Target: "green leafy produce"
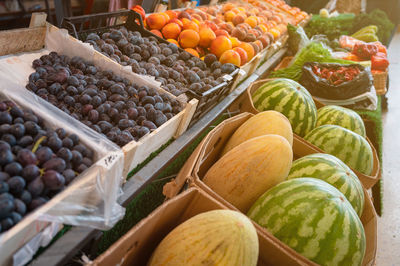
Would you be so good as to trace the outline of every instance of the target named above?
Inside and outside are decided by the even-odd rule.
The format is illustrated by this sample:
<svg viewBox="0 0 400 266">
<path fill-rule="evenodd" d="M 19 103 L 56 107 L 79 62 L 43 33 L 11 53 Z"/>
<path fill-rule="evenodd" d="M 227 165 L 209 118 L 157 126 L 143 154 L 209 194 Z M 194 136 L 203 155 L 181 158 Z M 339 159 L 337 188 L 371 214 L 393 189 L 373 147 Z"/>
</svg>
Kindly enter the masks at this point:
<svg viewBox="0 0 400 266">
<path fill-rule="evenodd" d="M 361 29 L 370 25 L 376 25 L 378 28 L 377 36 L 383 44 L 387 44 L 391 35 L 394 25 L 389 19 L 386 13 L 379 9 L 375 9 L 368 14 L 364 13 L 356 16 L 353 27 L 352 31 L 353 33 Z"/>
<path fill-rule="evenodd" d="M 305 26 L 305 31 L 309 38 L 313 37 L 311 36 L 322 34 L 327 36 L 331 40 L 338 38 L 342 35 L 349 35 L 352 33 L 354 20 L 356 16 L 353 14 L 339 14 L 339 16 L 326 18 L 319 15 L 313 15 L 310 21 L 306 27 Z"/>
<path fill-rule="evenodd" d="M 297 27 L 289 23 L 287 26 L 287 28 L 289 36 L 288 43 L 290 51 L 294 54 L 299 50 L 308 44 L 310 40 L 309 39 L 306 34 L 304 30 L 301 26 Z"/>
<path fill-rule="evenodd" d="M 303 65 L 307 62 L 334 63 L 347 64 L 351 64 L 355 62 L 341 59 L 333 58 L 330 51 L 321 43 L 317 42 L 311 42 L 305 47 L 297 53 L 292 63 L 289 67 L 275 71 L 271 73 L 270 77 L 281 78 L 286 78 L 298 81 L 300 80 L 302 73 L 302 69 Z"/>
</svg>

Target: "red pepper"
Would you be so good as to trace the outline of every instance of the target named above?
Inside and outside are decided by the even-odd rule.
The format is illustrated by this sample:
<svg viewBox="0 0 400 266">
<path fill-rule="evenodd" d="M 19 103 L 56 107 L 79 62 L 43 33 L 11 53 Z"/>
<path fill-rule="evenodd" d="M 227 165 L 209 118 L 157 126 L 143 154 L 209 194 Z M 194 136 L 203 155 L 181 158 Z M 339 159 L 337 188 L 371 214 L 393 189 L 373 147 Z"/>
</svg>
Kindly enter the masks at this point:
<svg viewBox="0 0 400 266">
<path fill-rule="evenodd" d="M 369 59 L 378 52 L 378 48 L 375 44 L 367 43 L 359 43 L 355 44 L 353 49 L 352 52 L 353 53 L 357 56 L 363 59 Z"/>
<path fill-rule="evenodd" d="M 375 44 L 378 48 L 378 52 L 381 52 L 385 54 L 386 56 L 387 54 L 387 50 L 386 48 L 381 42 L 377 41 L 378 42 L 373 42 L 373 44 Z"/>
<path fill-rule="evenodd" d="M 371 69 L 374 70 L 380 70 L 384 71 L 388 68 L 389 64 L 389 62 L 385 55 L 386 54 L 381 53 L 377 53 L 377 55 L 372 56 L 371 59 Z"/>
</svg>

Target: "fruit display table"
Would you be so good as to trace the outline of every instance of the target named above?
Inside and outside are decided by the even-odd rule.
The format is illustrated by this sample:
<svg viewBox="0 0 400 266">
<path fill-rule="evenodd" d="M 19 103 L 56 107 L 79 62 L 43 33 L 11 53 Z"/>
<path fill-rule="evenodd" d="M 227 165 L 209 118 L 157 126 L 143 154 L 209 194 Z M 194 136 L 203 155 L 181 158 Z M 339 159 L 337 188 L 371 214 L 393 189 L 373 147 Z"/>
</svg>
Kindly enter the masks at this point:
<svg viewBox="0 0 400 266">
<path fill-rule="evenodd" d="M 120 257 L 141 254 L 125 240 L 146 238 L 147 251 L 145 259 L 171 228 L 191 222 L 191 216 L 218 208 L 221 213 L 237 213 L 230 218 L 247 221 L 246 230 L 259 240 L 259 255 L 250 249 L 248 261 L 259 259 L 259 263 L 315 264 L 323 260 L 323 256 L 313 259 L 295 248 L 295 239 L 289 243 L 266 230 L 264 211 L 256 201 L 266 189 L 301 185 L 326 194 L 332 201 L 325 206 L 348 216 L 352 232 L 342 232 L 350 237 L 355 250 L 347 250 L 347 254 L 361 252 L 356 260 L 364 265 L 374 262 L 376 254 L 376 210 L 380 213 L 380 178 L 382 151 L 381 96 L 374 111 L 354 111 L 343 108 L 328 110 L 338 116 L 321 122 L 318 112 L 326 107 L 296 81 L 277 77 L 272 73 L 288 54 L 288 22 L 299 27 L 308 24 L 310 16 L 297 8 L 291 7 L 280 0 L 244 0 L 210 6 L 151 14 L 146 17 L 139 7 L 132 11 L 121 11 L 65 19 L 61 30 L 34 15 L 31 28 L 0 32 L 0 79 L 9 85 L 7 89 L 0 87 L 0 107 L 2 123 L 16 125 L 1 127 L 1 144 L 6 150 L 0 159 L 0 192 L 15 197 L 15 207 L 6 209 L 1 214 L 0 241 L 8 248 L 0 250 L 0 265 L 65 265 L 77 260 L 94 261 L 94 265 L 110 262 L 111 252 Z M 330 181 L 297 180 L 291 169 L 292 162 L 312 158 L 314 153 L 348 184 L 342 187 Z M 247 192 L 239 178 L 225 188 L 220 179 L 228 179 L 235 166 L 229 162 L 239 162 L 238 173 L 243 170 L 250 181 Z M 257 163 L 253 166 L 256 171 L 248 171 L 263 151 L 267 154 L 269 164 Z M 31 212 L 20 224 L 22 208 L 26 204 Z M 321 44 L 322 56 L 339 62 Z M 148 232 L 153 223 L 164 229 L 154 235 Z M 265 114 L 267 118 L 259 118 L 266 127 L 260 127 L 252 120 Z M 237 151 L 244 141 L 252 142 L 242 153 Z M 271 180 L 257 177 L 260 173 L 274 175 Z M 0 199 L 2 204 L 10 203 L 7 195 Z M 124 255 L 119 250 L 120 245 L 129 248 Z M 203 199 L 205 205 L 189 201 Z M 322 209 L 317 200 L 309 203 Z M 249 136 L 263 130 L 272 132 Z M 301 66 L 295 64 L 296 77 Z M 164 219 L 178 213 L 171 221 Z M 25 196 L 24 186 L 32 198 Z M 326 126 L 332 131 L 325 135 Z M 345 142 L 346 152 L 340 147 Z M 139 230 L 147 231 L 143 237 Z M 76 177 L 79 182 L 71 182 Z"/>
</svg>

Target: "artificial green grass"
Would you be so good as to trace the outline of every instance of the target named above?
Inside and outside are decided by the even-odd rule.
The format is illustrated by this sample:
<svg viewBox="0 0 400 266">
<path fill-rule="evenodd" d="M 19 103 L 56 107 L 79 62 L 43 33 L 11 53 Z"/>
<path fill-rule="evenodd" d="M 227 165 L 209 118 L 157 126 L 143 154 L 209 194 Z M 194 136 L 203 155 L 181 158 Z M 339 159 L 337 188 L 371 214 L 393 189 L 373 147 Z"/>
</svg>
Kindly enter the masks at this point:
<svg viewBox="0 0 400 266">
<path fill-rule="evenodd" d="M 378 96 L 378 102 L 376 111 L 358 110 L 357 109 L 357 113 L 364 119 L 371 121 L 372 126 L 371 127 L 372 132 L 369 133 L 374 139 L 370 137 L 376 148 L 378 155 L 381 167 L 381 174 L 382 172 L 382 156 L 383 152 L 382 148 L 383 134 L 382 109 L 382 96 Z M 383 176 L 378 182 L 372 189 L 374 201 L 374 205 L 378 215 L 382 215 L 383 211 Z"/>
<path fill-rule="evenodd" d="M 213 128 L 216 125 L 222 122 L 226 117 L 222 116 L 215 121 L 212 126 L 208 127 L 204 132 L 171 163 L 153 182 L 145 187 L 126 207 L 126 213 L 124 218 L 115 225 L 112 229 L 103 232 L 103 236 L 98 243 L 98 255 L 99 255 L 109 248 L 112 244 L 125 234 L 136 224 L 151 213 L 155 209 L 162 204 L 165 198 L 162 192 L 163 186 L 173 178 L 179 171 L 201 141 Z M 136 168 L 128 175 L 133 176 L 133 171 L 137 172 L 139 169 Z M 153 157 L 158 153 L 155 153 Z"/>
</svg>

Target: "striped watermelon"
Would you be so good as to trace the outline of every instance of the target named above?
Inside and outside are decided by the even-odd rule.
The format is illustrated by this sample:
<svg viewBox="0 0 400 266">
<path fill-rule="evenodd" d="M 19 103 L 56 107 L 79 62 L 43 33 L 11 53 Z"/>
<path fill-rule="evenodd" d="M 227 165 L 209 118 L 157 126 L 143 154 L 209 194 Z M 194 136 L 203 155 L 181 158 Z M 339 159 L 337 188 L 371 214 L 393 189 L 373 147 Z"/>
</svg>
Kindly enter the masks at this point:
<svg viewBox="0 0 400 266">
<path fill-rule="evenodd" d="M 314 129 L 303 138 L 318 147 L 327 153 L 335 156 L 340 159 L 350 167 L 364 174 L 369 175 L 373 169 L 373 155 L 371 147 L 365 138 L 349 130 L 337 125 L 324 125 Z"/>
<path fill-rule="evenodd" d="M 267 82 L 258 88 L 252 96 L 252 98 L 255 108 L 260 111 L 273 110 L 277 111 L 285 115 L 289 120 L 292 126 L 293 130 L 297 135 L 304 136 L 315 127 L 317 116 L 317 110 L 314 102 L 308 91 L 301 85 L 295 81 L 283 78 L 279 78 Z"/>
<path fill-rule="evenodd" d="M 356 112 L 350 109 L 339 106 L 330 105 L 320 108 L 317 112 L 318 116 L 317 118 L 316 127 L 324 125 L 336 125 L 341 126 L 350 130 L 366 138 L 366 132 L 363 120 Z"/>
<path fill-rule="evenodd" d="M 266 192 L 257 200 L 248 213 L 248 216 L 271 233 L 280 240 L 307 258 L 321 265 L 361 265 L 365 253 L 366 243 L 364 229 L 359 217 L 343 194 L 334 187 L 324 181 L 313 178 L 296 178 L 281 183 Z"/>
<path fill-rule="evenodd" d="M 325 181 L 335 187 L 344 194 L 355 210 L 360 218 L 362 214 L 364 205 L 364 194 L 362 185 L 358 178 L 350 168 L 340 160 L 334 156 L 327 154 L 317 153 L 315 154 L 307 155 L 293 162 L 292 167 L 288 176 L 288 179 L 307 177 L 317 178 Z"/>
</svg>

